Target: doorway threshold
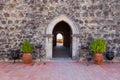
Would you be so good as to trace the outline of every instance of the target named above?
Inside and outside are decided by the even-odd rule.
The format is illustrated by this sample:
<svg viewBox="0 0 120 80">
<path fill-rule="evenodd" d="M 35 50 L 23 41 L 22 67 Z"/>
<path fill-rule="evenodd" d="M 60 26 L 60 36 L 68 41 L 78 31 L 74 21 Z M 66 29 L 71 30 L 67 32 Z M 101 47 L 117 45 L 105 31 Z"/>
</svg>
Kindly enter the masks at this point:
<svg viewBox="0 0 120 80">
<path fill-rule="evenodd" d="M 54 58 L 50 61 L 55 62 L 74 62 L 76 61 L 71 58 L 71 57 L 69 58 Z"/>
</svg>

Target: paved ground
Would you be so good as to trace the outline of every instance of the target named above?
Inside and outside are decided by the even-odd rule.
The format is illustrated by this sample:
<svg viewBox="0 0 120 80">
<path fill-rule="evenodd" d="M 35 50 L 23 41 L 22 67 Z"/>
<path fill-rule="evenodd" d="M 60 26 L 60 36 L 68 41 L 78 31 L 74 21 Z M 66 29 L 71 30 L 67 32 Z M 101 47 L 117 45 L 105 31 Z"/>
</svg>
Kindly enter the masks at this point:
<svg viewBox="0 0 120 80">
<path fill-rule="evenodd" d="M 59 46 L 54 46 L 53 51 L 53 57 L 56 58 L 64 58 L 71 57 L 70 50 L 70 49 L 65 47 L 61 45 L 57 45 Z"/>
<path fill-rule="evenodd" d="M 45 65 L 40 63 L 36 63 L 33 65 L 26 65 L 22 63 L 14 63 L 16 64 L 9 63 L 5 63 L 1 62 L 0 65 L 0 80 L 120 80 L 120 63 L 114 63 L 108 64 L 109 63 L 104 63 L 101 65 L 97 65 L 92 63 L 88 66 L 87 67 L 86 63 L 74 62 L 49 62 Z"/>
</svg>

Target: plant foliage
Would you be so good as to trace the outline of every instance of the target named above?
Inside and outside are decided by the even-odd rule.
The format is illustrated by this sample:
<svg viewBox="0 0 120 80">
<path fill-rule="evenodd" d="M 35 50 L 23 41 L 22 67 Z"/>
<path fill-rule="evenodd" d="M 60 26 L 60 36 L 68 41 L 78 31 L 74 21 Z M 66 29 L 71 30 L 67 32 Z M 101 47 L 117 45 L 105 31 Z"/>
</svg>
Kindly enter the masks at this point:
<svg viewBox="0 0 120 80">
<path fill-rule="evenodd" d="M 101 53 L 105 52 L 106 48 L 106 41 L 102 38 L 99 38 L 95 39 L 95 40 L 91 42 L 90 47 L 91 51 L 93 51 L 95 53 Z"/>
<path fill-rule="evenodd" d="M 22 44 L 21 47 L 22 52 L 25 53 L 32 53 L 33 51 L 33 45 L 29 43 L 31 42 L 27 39 L 25 39 Z"/>
</svg>

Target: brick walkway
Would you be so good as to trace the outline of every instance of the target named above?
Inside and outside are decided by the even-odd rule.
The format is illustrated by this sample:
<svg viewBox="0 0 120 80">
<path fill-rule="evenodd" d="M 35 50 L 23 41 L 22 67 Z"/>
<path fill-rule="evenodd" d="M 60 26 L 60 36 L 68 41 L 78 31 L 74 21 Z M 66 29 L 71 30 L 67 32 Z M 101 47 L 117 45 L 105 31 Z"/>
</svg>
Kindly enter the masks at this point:
<svg viewBox="0 0 120 80">
<path fill-rule="evenodd" d="M 9 63 L 5 63 L 1 62 L 0 65 L 0 80 L 120 80 L 120 63 L 103 63 L 102 65 L 98 65 L 94 64 L 93 63 L 88 66 L 87 67 L 86 63 L 70 62 L 48 62 L 46 65 L 42 64 L 35 63 L 34 65 L 26 65 L 22 63 L 14 63 L 16 64 Z"/>
</svg>

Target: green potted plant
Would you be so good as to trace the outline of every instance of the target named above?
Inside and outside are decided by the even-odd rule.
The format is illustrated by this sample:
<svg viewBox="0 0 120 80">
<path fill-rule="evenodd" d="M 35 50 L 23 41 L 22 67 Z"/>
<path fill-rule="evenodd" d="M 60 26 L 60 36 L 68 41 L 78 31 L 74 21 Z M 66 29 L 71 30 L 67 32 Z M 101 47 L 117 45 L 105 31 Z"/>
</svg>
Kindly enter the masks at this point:
<svg viewBox="0 0 120 80">
<path fill-rule="evenodd" d="M 96 64 L 101 64 L 103 61 L 103 53 L 105 52 L 106 48 L 106 41 L 102 38 L 98 38 L 94 40 L 90 43 L 90 48 L 91 50 L 94 54 L 94 60 Z"/>
<path fill-rule="evenodd" d="M 33 45 L 29 43 L 31 42 L 27 39 L 25 39 L 22 44 L 21 47 L 21 51 L 23 52 L 23 56 L 22 59 L 25 64 L 33 63 L 32 62 L 32 57 L 31 53 L 33 52 Z"/>
</svg>

